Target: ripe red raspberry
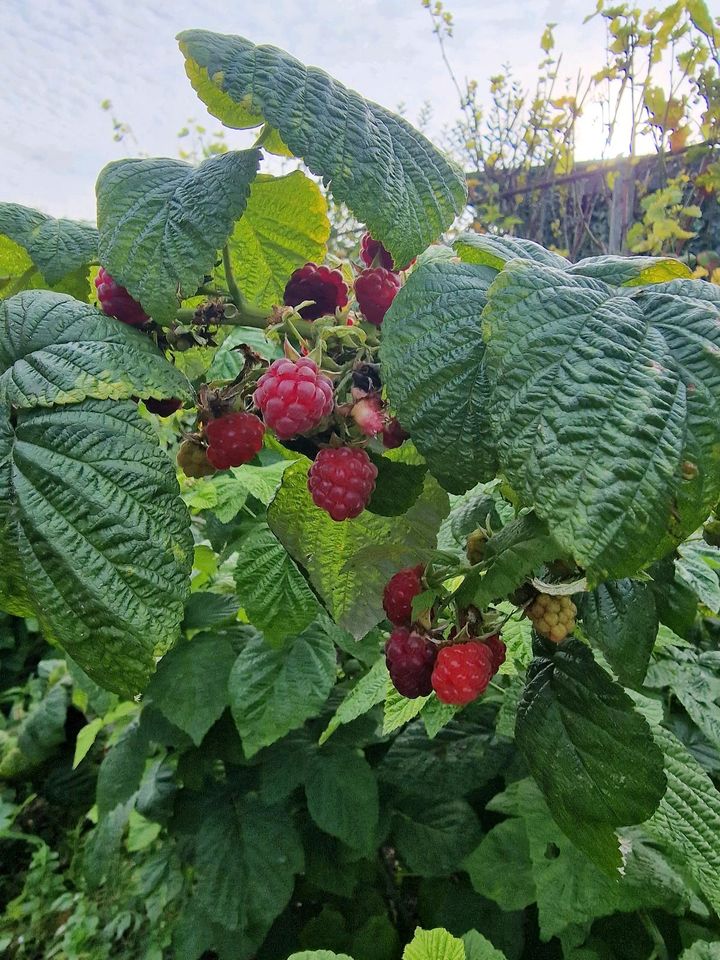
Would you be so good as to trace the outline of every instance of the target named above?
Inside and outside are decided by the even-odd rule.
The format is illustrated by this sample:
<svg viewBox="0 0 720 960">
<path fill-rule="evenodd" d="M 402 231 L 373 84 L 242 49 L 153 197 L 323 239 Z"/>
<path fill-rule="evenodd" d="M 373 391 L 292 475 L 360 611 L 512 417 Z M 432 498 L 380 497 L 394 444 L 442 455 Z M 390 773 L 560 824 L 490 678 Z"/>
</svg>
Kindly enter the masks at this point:
<svg viewBox="0 0 720 960">
<path fill-rule="evenodd" d="M 150 319 L 136 300 L 130 295 L 126 289 L 118 284 L 102 266 L 94 281 L 97 291 L 99 303 L 104 312 L 131 326 L 140 327 L 147 323 Z"/>
<path fill-rule="evenodd" d="M 355 294 L 361 311 L 368 322 L 376 326 L 381 326 L 385 315 L 401 286 L 400 276 L 388 270 L 381 268 L 369 268 L 362 271 L 355 281 Z"/>
<path fill-rule="evenodd" d="M 493 656 L 490 647 L 479 641 L 474 640 L 445 647 L 439 651 L 432 675 L 432 685 L 439 699 L 445 703 L 459 706 L 469 703 L 485 691 L 493 674 Z"/>
<path fill-rule="evenodd" d="M 364 450 L 350 447 L 327 448 L 320 451 L 309 472 L 308 479 L 308 486 L 313 502 L 328 513 L 332 519 L 339 522 L 359 515 L 368 503 L 375 486 L 377 469 Z"/>
<path fill-rule="evenodd" d="M 348 287 L 344 280 L 341 272 L 310 262 L 293 272 L 285 288 L 284 295 L 284 303 L 289 306 L 296 306 L 306 300 L 311 300 L 315 302 L 299 310 L 300 316 L 307 320 L 314 320 L 322 316 L 335 313 L 336 309 L 343 307 L 348 303 Z"/>
<path fill-rule="evenodd" d="M 208 441 L 207 457 L 211 464 L 218 469 L 225 469 L 235 466 L 239 466 L 252 460 L 262 447 L 265 426 L 258 417 L 243 411 L 224 415 L 208 423 L 205 430 Z"/>
<path fill-rule="evenodd" d="M 421 564 L 413 568 L 406 568 L 393 575 L 384 588 L 383 597 L 383 607 L 388 618 L 393 624 L 409 626 L 412 620 L 412 599 L 423 591 L 422 577 L 425 569 Z"/>
<path fill-rule="evenodd" d="M 400 447 L 405 440 L 409 439 L 409 435 L 402 427 L 396 418 L 391 418 L 383 430 L 383 434 L 382 438 L 384 446 L 389 449 Z"/>
<path fill-rule="evenodd" d="M 162 399 L 148 398 L 144 400 L 145 405 L 148 411 L 162 418 L 169 417 L 182 407 L 182 401 L 177 398 L 173 398 Z"/>
<path fill-rule="evenodd" d="M 394 262 L 392 257 L 380 241 L 374 240 L 368 231 L 361 237 L 360 258 L 367 267 L 372 267 L 374 263 L 387 270 L 393 271 L 394 267 Z"/>
<path fill-rule="evenodd" d="M 493 675 L 496 674 L 500 667 L 505 662 L 506 656 L 506 645 L 497 634 L 488 638 L 485 642 L 491 653 L 493 665 Z"/>
<path fill-rule="evenodd" d="M 436 646 L 426 637 L 415 631 L 410 631 L 407 627 L 399 626 L 393 630 L 385 646 L 386 663 L 392 683 L 398 692 L 405 697 L 412 699 L 423 696 L 428 696 L 432 691 L 432 674 L 437 652 Z"/>
<path fill-rule="evenodd" d="M 303 357 L 295 362 L 288 359 L 277 359 L 260 378 L 254 393 L 254 402 L 262 412 L 266 423 L 280 439 L 287 439 L 298 434 L 308 432 L 317 426 L 333 409 L 333 386 L 329 378 L 322 373 L 311 359 Z"/>
</svg>

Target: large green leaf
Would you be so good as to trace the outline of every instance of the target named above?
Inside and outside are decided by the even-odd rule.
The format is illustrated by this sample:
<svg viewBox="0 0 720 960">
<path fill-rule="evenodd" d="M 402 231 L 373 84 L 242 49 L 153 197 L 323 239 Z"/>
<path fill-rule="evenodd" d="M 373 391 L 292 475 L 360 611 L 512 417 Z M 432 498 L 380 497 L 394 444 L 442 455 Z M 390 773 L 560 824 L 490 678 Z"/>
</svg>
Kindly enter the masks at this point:
<svg viewBox="0 0 720 960">
<path fill-rule="evenodd" d="M 688 280 L 629 289 L 613 288 L 603 282 L 521 260 L 511 261 L 490 288 L 483 321 L 487 340 L 485 368 L 491 385 L 489 407 L 501 466 L 518 495 L 549 523 L 554 536 L 588 572 L 591 583 L 631 574 L 649 561 L 664 554 L 701 524 L 720 495 L 720 292 L 707 292 L 712 285 Z"/>
<path fill-rule="evenodd" d="M 466 204 L 467 188 L 462 172 L 404 119 L 348 90 L 321 70 L 305 66 L 285 52 L 269 45 L 256 46 L 242 37 L 216 34 L 201 30 L 187 30 L 178 36 L 189 79 L 211 112 L 229 127 L 253 128 L 265 121 L 275 128 L 294 155 L 303 158 L 310 170 L 330 184 L 335 199 L 346 204 L 388 250 L 399 265 L 407 263 L 447 229 Z"/>
<path fill-rule="evenodd" d="M 428 463 L 429 469 L 449 491 L 461 493 L 481 480 L 492 479 L 496 470 L 496 460 L 487 411 L 488 387 L 483 365 L 485 346 L 482 337 L 481 314 L 486 302 L 486 292 L 495 275 L 492 269 L 442 260 L 433 260 L 417 268 L 396 297 L 384 320 L 381 357 L 389 399 L 401 422 Z"/>
<path fill-rule="evenodd" d="M 596 918 L 620 911 L 631 912 L 644 908 L 663 908 L 669 912 L 680 913 L 689 906 L 690 895 L 683 877 L 659 852 L 649 845 L 640 831 L 625 832 L 623 836 L 625 859 L 622 875 L 607 876 L 580 850 L 565 837 L 551 817 L 536 785 L 530 779 L 518 783 L 518 812 L 521 816 L 508 822 L 521 826 L 525 833 L 542 940 L 549 940 L 573 925 L 589 923 Z"/>
<path fill-rule="evenodd" d="M 462 938 L 465 950 L 465 960 L 506 960 L 506 955 L 502 952 L 494 947 L 491 941 L 477 931 L 473 929 L 464 934 Z"/>
<path fill-rule="evenodd" d="M 537 895 L 533 873 L 526 827 L 520 818 L 511 818 L 500 823 L 489 831 L 480 844 L 466 859 L 463 865 L 475 890 L 482 895 L 495 901 L 502 909 L 507 911 L 523 909 L 536 901 Z"/>
<path fill-rule="evenodd" d="M 412 790 L 414 785 L 422 785 L 420 789 L 426 798 L 442 800 L 448 796 L 460 796 L 470 793 L 489 781 L 500 772 L 506 758 L 505 754 L 492 745 L 490 733 L 480 725 L 464 718 L 451 720 L 429 741 L 422 720 L 411 723 L 393 742 L 377 768 L 377 774 L 380 780 L 402 791 Z"/>
<path fill-rule="evenodd" d="M 257 172 L 259 152 L 253 149 L 220 154 L 207 159 L 198 168 L 174 159 L 129 159 L 111 162 L 100 172 L 96 188 L 97 195 L 100 260 L 115 279 L 129 290 L 151 316 L 159 322 L 171 322 L 177 309 L 178 299 L 193 296 L 206 274 L 212 273 L 218 250 L 225 244 L 247 203 L 251 183 Z"/>
<path fill-rule="evenodd" d="M 680 742 L 670 732 L 655 727 L 655 738 L 664 751 L 668 788 L 655 815 L 644 827 L 652 836 L 667 847 L 681 863 L 685 864 L 716 913 L 720 910 L 720 795 L 711 780 Z"/>
<path fill-rule="evenodd" d="M 388 692 L 389 676 L 384 657 L 378 659 L 368 672 L 360 678 L 356 684 L 348 693 L 339 705 L 320 738 L 319 743 L 324 744 L 340 726 L 350 723 L 370 710 L 384 700 Z"/>
<path fill-rule="evenodd" d="M 225 928 L 263 936 L 276 916 L 283 910 L 293 892 L 294 876 L 303 869 L 302 845 L 287 811 L 263 804 L 250 794 L 238 795 L 226 790 L 221 795 L 208 793 L 196 837 L 195 869 L 197 880 L 197 896 L 210 917 Z"/>
<path fill-rule="evenodd" d="M 305 781 L 305 789 L 310 816 L 321 830 L 334 836 L 350 847 L 371 855 L 376 844 L 379 810 L 377 781 L 369 764 L 360 753 L 344 748 L 334 749 L 330 746 L 316 751 L 309 763 Z"/>
<path fill-rule="evenodd" d="M 87 276 L 89 265 L 98 257 L 98 232 L 92 224 L 63 219 L 54 219 L 35 210 L 12 203 L 0 203 L 0 299 L 25 289 L 49 286 L 86 298 L 89 291 Z"/>
<path fill-rule="evenodd" d="M 151 425 L 140 418 L 132 401 L 110 403 L 96 399 L 66 406 L 19 411 L 14 430 L 0 428 L 0 539 L 3 543 L 3 565 L 0 574 L 0 605 L 5 606 L 20 577 L 27 597 L 47 636 L 55 638 L 93 679 L 106 688 L 131 695 L 143 687 L 154 668 L 156 655 L 165 651 L 176 640 L 188 587 L 193 551 L 187 512 L 180 499 L 173 464 L 159 447 Z"/>
<path fill-rule="evenodd" d="M 161 399 L 173 396 L 187 400 L 193 396 L 189 381 L 174 367 L 168 363 L 149 338 L 128 326 L 66 295 L 45 291 L 26 291 L 0 303 L 0 392 L 13 407 L 21 409 L 33 407 L 76 403 L 87 398 L 122 400 L 134 395 Z"/>
<path fill-rule="evenodd" d="M 679 545 L 675 565 L 677 578 L 694 592 L 703 604 L 714 613 L 720 613 L 720 581 L 717 574 L 720 569 L 720 549 L 708 543 L 701 537 L 695 537 Z"/>
<path fill-rule="evenodd" d="M 257 524 L 240 544 L 235 572 L 235 580 L 238 597 L 252 623 L 261 631 L 270 645 L 277 645 L 289 636 L 295 636 L 303 631 L 319 613 L 321 606 L 295 563 L 275 536 L 264 524 Z"/>
<path fill-rule="evenodd" d="M 106 816 L 119 805 L 127 802 L 138 790 L 146 764 L 148 743 L 146 735 L 137 722 L 132 722 L 119 739 L 109 750 L 103 760 L 98 773 L 96 799 L 100 816 Z"/>
<path fill-rule="evenodd" d="M 422 876 L 433 877 L 448 875 L 458 870 L 461 863 L 477 844 L 481 835 L 480 825 L 472 808 L 466 801 L 459 799 L 432 802 L 423 797 L 409 797 L 400 803 L 394 813 L 393 822 L 393 835 L 398 854 L 412 872 Z"/>
<path fill-rule="evenodd" d="M 245 645 L 232 670 L 229 680 L 230 705 L 246 756 L 250 757 L 263 747 L 271 744 L 302 724 L 320 710 L 332 688 L 336 675 L 336 658 L 333 643 L 322 628 L 314 624 L 298 636 L 287 641 L 281 649 L 271 649 L 261 636 L 251 640 Z"/>
<path fill-rule="evenodd" d="M 245 298 L 268 309 L 283 302 L 284 288 L 293 270 L 309 261 L 322 263 L 325 259 L 327 242 L 330 232 L 326 200 L 318 185 L 297 169 L 281 178 L 260 173 L 252 183 L 246 210 L 236 224 L 228 243 L 234 276 Z"/>
<path fill-rule="evenodd" d="M 476 264 L 488 267 L 495 271 L 500 271 L 511 260 L 520 258 L 564 270 L 571 265 L 565 258 L 528 239 L 470 232 L 464 232 L 453 244 L 455 251 L 464 263 Z"/>
<path fill-rule="evenodd" d="M 626 579 L 605 582 L 590 592 L 576 597 L 585 633 L 591 642 L 601 650 L 621 682 L 626 685 L 640 686 L 643 682 L 658 629 L 658 619 L 653 591 L 648 583 Z"/>
<path fill-rule="evenodd" d="M 665 654 L 656 658 L 649 670 L 646 682 L 648 686 L 656 688 L 668 687 L 671 695 L 678 699 L 694 722 L 715 747 L 720 749 L 720 680 L 720 673 L 717 655 L 714 651 L 699 654 L 692 650 L 670 646 Z"/>
<path fill-rule="evenodd" d="M 405 948 L 403 955 L 403 960 L 465 960 L 466 956 L 463 941 L 453 936 L 446 929 L 438 928 L 427 930 L 423 930 L 417 927 L 413 939 Z"/>
<path fill-rule="evenodd" d="M 642 822 L 654 813 L 666 789 L 662 755 L 644 718 L 634 711 L 632 700 L 595 662 L 589 649 L 578 640 L 569 640 L 551 656 L 538 656 L 530 666 L 525 693 L 519 706 L 515 733 L 516 741 L 559 826 L 575 844 L 609 873 L 621 865 L 614 828 Z"/>
<path fill-rule="evenodd" d="M 357 518 L 337 523 L 313 503 L 307 489 L 308 460 L 300 460 L 284 472 L 282 483 L 268 511 L 268 519 L 271 529 L 297 562 L 305 567 L 313 585 L 326 604 L 335 621 L 359 639 L 383 618 L 382 593 L 385 583 L 399 569 L 417 564 L 434 546 L 439 523 L 448 510 L 447 496 L 430 477 L 426 479 L 423 494 L 403 516 L 386 518 L 365 511 Z"/>
<path fill-rule="evenodd" d="M 642 257 L 600 256 L 585 259 L 568 267 L 568 273 L 594 278 L 616 286 L 638 286 L 655 283 L 661 283 L 680 278 L 689 279 L 693 275 L 688 265 L 677 259 L 670 257 Z"/>
<path fill-rule="evenodd" d="M 237 655 L 228 636 L 208 632 L 199 634 L 191 640 L 182 641 L 172 650 L 162 658 L 146 692 L 146 696 L 171 722 L 189 735 L 198 747 L 208 731 L 229 704 L 228 687 L 228 678 Z"/>
</svg>

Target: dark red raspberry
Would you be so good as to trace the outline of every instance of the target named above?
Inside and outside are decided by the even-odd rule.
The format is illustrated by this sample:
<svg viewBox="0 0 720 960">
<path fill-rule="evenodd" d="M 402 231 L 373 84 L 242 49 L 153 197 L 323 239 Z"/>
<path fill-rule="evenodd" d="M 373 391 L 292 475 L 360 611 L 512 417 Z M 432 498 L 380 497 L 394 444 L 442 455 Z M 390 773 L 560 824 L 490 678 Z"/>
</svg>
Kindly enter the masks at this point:
<svg viewBox="0 0 720 960">
<path fill-rule="evenodd" d="M 493 674 L 493 656 L 490 647 L 479 641 L 474 640 L 445 647 L 439 650 L 432 676 L 432 685 L 439 699 L 445 703 L 459 706 L 469 703 L 485 691 Z"/>
<path fill-rule="evenodd" d="M 411 699 L 429 695 L 432 691 L 432 673 L 438 649 L 428 638 L 417 632 L 400 625 L 393 630 L 385 646 L 386 664 L 394 687 L 403 696 Z"/>
<path fill-rule="evenodd" d="M 367 267 L 372 267 L 374 264 L 391 271 L 394 269 L 394 262 L 392 256 L 385 248 L 382 243 L 372 238 L 368 231 L 361 237 L 360 254 L 360 258 Z"/>
<path fill-rule="evenodd" d="M 101 267 L 94 281 L 97 291 L 100 306 L 105 313 L 131 326 L 140 327 L 147 323 L 150 319 L 136 300 Z"/>
<path fill-rule="evenodd" d="M 422 565 L 401 570 L 392 577 L 385 586 L 383 594 L 383 607 L 388 618 L 393 624 L 409 626 L 412 621 L 412 599 L 423 591 L 422 577 L 425 569 Z"/>
<path fill-rule="evenodd" d="M 293 272 L 285 288 L 284 295 L 284 303 L 289 306 L 296 306 L 306 300 L 311 300 L 315 302 L 299 310 L 300 316 L 307 320 L 314 320 L 322 316 L 334 314 L 337 308 L 344 307 L 348 302 L 348 288 L 340 271 L 310 262 Z"/>
<path fill-rule="evenodd" d="M 401 286 L 401 282 L 398 275 L 382 268 L 369 268 L 362 271 L 355 281 L 355 294 L 361 311 L 368 322 L 376 326 L 381 326 L 385 315 Z"/>
<path fill-rule="evenodd" d="M 485 642 L 491 652 L 493 664 L 493 675 L 497 672 L 506 659 L 506 644 L 501 640 L 500 636 L 496 634 L 488 638 Z"/>
<path fill-rule="evenodd" d="M 243 411 L 224 415 L 208 423 L 205 430 L 208 441 L 207 457 L 211 464 L 218 469 L 225 469 L 235 466 L 239 466 L 252 460 L 262 447 L 265 426 L 258 417 Z"/>
<path fill-rule="evenodd" d="M 295 362 L 288 359 L 277 359 L 260 378 L 254 393 L 254 402 L 262 412 L 266 423 L 282 440 L 314 429 L 333 409 L 333 386 L 329 378 L 322 373 L 311 359 L 303 357 Z"/>
<path fill-rule="evenodd" d="M 368 503 L 375 486 L 377 469 L 364 450 L 358 448 L 342 447 L 337 449 L 327 448 L 320 451 L 309 472 L 308 479 L 308 486 L 313 502 L 328 513 L 334 521 L 341 521 L 358 516 Z"/>
<path fill-rule="evenodd" d="M 403 442 L 409 438 L 409 434 L 404 430 L 396 418 L 391 418 L 383 430 L 382 440 L 385 447 L 391 449 L 401 446 Z"/>
<path fill-rule="evenodd" d="M 398 269 L 406 270 L 415 262 L 415 258 L 403 267 L 396 268 L 392 257 L 381 242 L 374 239 L 367 231 L 361 239 L 360 254 L 360 258 L 367 267 L 378 266 L 391 271 Z"/>
<path fill-rule="evenodd" d="M 148 411 L 162 418 L 169 417 L 182 407 L 182 400 L 174 398 L 162 399 L 148 398 L 144 400 L 145 405 Z"/>
</svg>

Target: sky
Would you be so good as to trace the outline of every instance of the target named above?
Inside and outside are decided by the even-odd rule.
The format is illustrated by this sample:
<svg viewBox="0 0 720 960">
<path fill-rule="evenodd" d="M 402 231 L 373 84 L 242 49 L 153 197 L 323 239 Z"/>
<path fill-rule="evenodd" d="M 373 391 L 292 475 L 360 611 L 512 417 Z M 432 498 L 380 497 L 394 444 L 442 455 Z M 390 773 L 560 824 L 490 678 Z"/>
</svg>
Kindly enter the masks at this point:
<svg viewBox="0 0 720 960">
<path fill-rule="evenodd" d="M 318 65 L 365 96 L 394 110 L 404 102 L 408 119 L 414 120 L 425 100 L 433 107 L 428 134 L 437 140 L 458 115 L 457 97 L 443 64 L 427 13 L 418 0 L 238 0 L 183 0 L 146 2 L 123 0 L 0 0 L 2 27 L 0 34 L 0 198 L 40 209 L 49 214 L 95 220 L 94 182 L 104 164 L 127 155 L 178 156 L 177 132 L 191 117 L 213 129 L 219 126 L 196 97 L 186 77 L 175 37 L 180 30 L 197 27 L 244 36 L 256 43 L 272 43 L 285 49 L 307 64 Z M 511 63 L 519 79 L 532 83 L 540 56 L 539 39 L 546 22 L 556 21 L 557 49 L 564 51 L 563 75 L 601 67 L 603 28 L 598 20 L 582 26 L 583 17 L 594 8 L 594 0 L 446 0 L 455 20 L 455 34 L 447 45 L 457 76 L 477 79 L 482 89 L 504 63 Z M 598 119 L 590 115 L 580 128 L 578 156 L 586 159 L 600 153 L 602 135 Z M 112 101 L 114 115 L 131 125 L 136 142 L 114 143 L 110 114 L 99 107 L 104 99 Z M 246 147 L 249 135 L 228 130 L 229 146 Z"/>
</svg>

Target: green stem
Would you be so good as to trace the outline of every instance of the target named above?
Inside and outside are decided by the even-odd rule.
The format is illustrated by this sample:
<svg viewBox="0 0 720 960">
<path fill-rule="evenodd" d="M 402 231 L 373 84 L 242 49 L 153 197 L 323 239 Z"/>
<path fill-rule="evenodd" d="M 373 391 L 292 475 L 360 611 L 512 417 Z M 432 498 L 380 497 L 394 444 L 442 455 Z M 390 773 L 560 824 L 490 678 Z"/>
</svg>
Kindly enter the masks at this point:
<svg viewBox="0 0 720 960">
<path fill-rule="evenodd" d="M 227 244 L 223 248 L 223 265 L 226 281 L 231 299 L 237 308 L 241 310 L 244 305 L 244 300 L 235 279 L 231 264 L 229 248 Z"/>
<path fill-rule="evenodd" d="M 670 960 L 670 955 L 661 932 L 652 918 L 646 910 L 640 910 L 638 915 L 654 945 L 658 960 Z"/>
</svg>

